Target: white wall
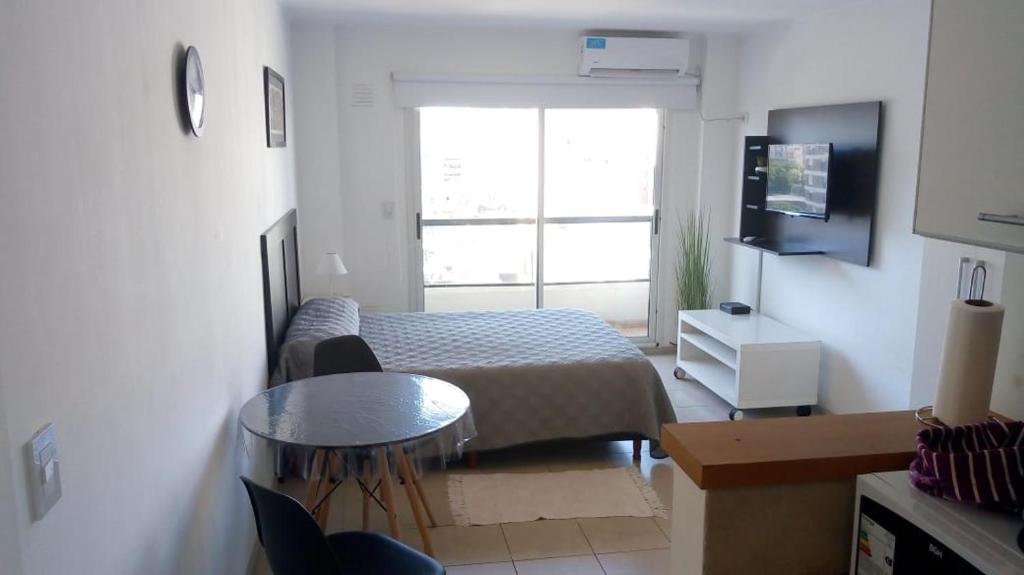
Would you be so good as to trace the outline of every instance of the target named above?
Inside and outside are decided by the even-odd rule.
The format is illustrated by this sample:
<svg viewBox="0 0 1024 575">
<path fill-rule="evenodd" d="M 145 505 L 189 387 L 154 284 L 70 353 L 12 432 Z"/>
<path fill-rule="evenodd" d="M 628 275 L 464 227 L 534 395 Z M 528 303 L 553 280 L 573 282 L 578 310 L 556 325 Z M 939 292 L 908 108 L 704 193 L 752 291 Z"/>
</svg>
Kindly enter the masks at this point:
<svg viewBox="0 0 1024 575">
<path fill-rule="evenodd" d="M 300 192 L 297 199 L 300 237 L 301 286 L 304 296 L 330 294 L 330 279 L 314 273 L 321 257 L 326 252 L 337 252 L 347 257 L 343 243 L 344 213 L 342 206 L 339 129 L 338 118 L 339 105 L 335 55 L 335 36 L 333 26 L 328 24 L 306 25 L 292 24 L 289 36 L 292 75 L 293 141 L 296 152 L 296 185 Z M 353 259 L 346 257 L 344 262 L 351 269 Z M 336 290 L 344 282 L 337 282 Z"/>
<path fill-rule="evenodd" d="M 241 403 L 264 387 L 266 378 L 258 234 L 294 203 L 294 150 L 265 148 L 262 65 L 270 65 L 288 77 L 284 20 L 272 0 L 120 2 L 6 2 L 0 20 L 0 126 L 0 168 L 3 190 L 0 301 L 0 416 L 9 442 L 0 434 L 0 475 L 11 474 L 13 491 L 0 478 L 0 529 L 6 541 L 4 491 L 15 494 L 14 521 L 25 573 L 221 574 L 245 572 L 255 540 L 251 512 L 237 476 L 259 465 L 241 449 L 237 415 Z M 30 521 L 22 447 L 37 429 L 51 420 L 56 425 L 64 498 L 39 522 Z M 206 134 L 199 140 L 183 132 L 176 110 L 175 56 L 184 43 L 199 46 L 205 68 L 209 104 Z"/>
<path fill-rule="evenodd" d="M 714 302 L 729 300 L 733 249 L 722 238 L 737 235 L 733 222 L 740 202 L 733 192 L 741 179 L 741 147 L 736 143 L 746 126 L 745 122 L 734 119 L 744 114 L 737 105 L 740 53 L 740 42 L 738 38 L 727 36 L 709 36 L 703 70 L 701 113 L 705 121 L 700 122 L 700 143 L 699 204 L 708 212 L 711 224 L 712 266 L 715 271 Z"/>
<path fill-rule="evenodd" d="M 1024 420 L 1024 254 L 1005 253 L 1002 288 L 999 301 L 1006 307 L 1003 326 L 1002 336 L 993 392 L 992 409 L 1014 418 Z"/>
<path fill-rule="evenodd" d="M 0 378 L 0 565 L 4 566 L 4 573 L 8 575 L 19 575 L 23 574 L 17 515 L 17 502 L 14 483 L 13 471 L 9 457 L 10 445 L 7 430 L 6 418 L 3 414 L 4 398 L 4 391 L 3 380 Z"/>
<path fill-rule="evenodd" d="M 769 109 L 878 100 L 884 101 L 882 147 L 871 267 L 862 267 L 819 256 L 785 257 L 765 256 L 762 299 L 764 313 L 823 339 L 821 401 L 826 409 L 843 412 L 906 408 L 909 404 L 916 326 L 923 239 L 911 234 L 914 204 L 930 3 L 926 0 L 870 0 L 824 12 L 744 40 L 741 52 L 739 109 L 751 112 L 747 134 L 765 134 Z M 749 302 L 755 301 L 756 252 L 734 246 L 733 298 Z M 733 197 L 740 197 L 737 180 Z"/>
<path fill-rule="evenodd" d="M 299 196 L 302 227 L 304 294 L 326 293 L 326 281 L 313 275 L 318 256 L 325 251 L 340 251 L 350 273 L 339 283 L 339 290 L 356 297 L 366 309 L 405 311 L 412 307 L 413 211 L 410 207 L 406 113 L 392 104 L 390 73 L 544 75 L 575 75 L 579 31 L 467 28 L 350 26 L 296 20 L 291 26 L 296 58 L 296 102 L 301 106 L 316 106 L 316 113 L 298 112 Z M 662 242 L 669 247 L 662 253 L 660 303 L 662 341 L 671 341 L 674 310 L 672 251 L 676 210 L 696 196 L 699 125 L 693 112 L 668 113 L 663 203 L 664 222 Z M 352 106 L 351 96 L 354 83 L 372 86 L 376 104 L 370 107 Z M 336 112 L 323 108 L 332 96 L 337 100 L 337 145 L 328 130 Z M 394 202 L 394 219 L 383 218 L 382 203 Z M 317 167 L 307 166 L 306 150 L 316 154 Z M 334 33 L 334 55 L 326 53 L 329 34 Z M 340 176 L 324 165 L 334 156 Z M 703 39 L 696 39 L 695 50 L 698 59 L 703 52 Z"/>
</svg>

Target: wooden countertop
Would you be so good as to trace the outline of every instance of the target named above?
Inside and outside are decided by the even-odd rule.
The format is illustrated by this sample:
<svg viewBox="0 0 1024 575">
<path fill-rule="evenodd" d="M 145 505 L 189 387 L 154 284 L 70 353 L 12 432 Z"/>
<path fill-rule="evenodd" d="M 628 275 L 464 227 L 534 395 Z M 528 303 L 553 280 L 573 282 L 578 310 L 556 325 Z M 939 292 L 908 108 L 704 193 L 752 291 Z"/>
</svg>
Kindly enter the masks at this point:
<svg viewBox="0 0 1024 575">
<path fill-rule="evenodd" d="M 925 426 L 916 420 L 913 410 L 874 413 L 759 419 L 735 421 L 667 424 L 663 428 L 662 445 L 675 461 L 701 489 L 837 480 L 861 474 L 906 469 L 915 456 L 916 433 Z"/>
</svg>

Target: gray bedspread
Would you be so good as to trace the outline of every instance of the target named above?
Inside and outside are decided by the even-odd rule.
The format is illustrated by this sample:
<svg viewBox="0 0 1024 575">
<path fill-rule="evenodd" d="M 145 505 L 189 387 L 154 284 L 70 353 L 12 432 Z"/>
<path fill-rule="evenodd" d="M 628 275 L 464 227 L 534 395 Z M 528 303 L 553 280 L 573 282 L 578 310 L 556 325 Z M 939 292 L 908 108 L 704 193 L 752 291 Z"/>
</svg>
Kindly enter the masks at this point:
<svg viewBox="0 0 1024 575">
<path fill-rule="evenodd" d="M 656 370 L 642 352 L 594 313 L 570 308 L 516 311 L 441 313 L 361 313 L 359 333 L 368 342 L 386 370 L 418 373 L 450 381 L 464 390 L 471 399 L 478 435 L 469 445 L 479 451 L 554 439 L 637 435 L 658 439 L 661 424 L 675 421 L 674 411 Z"/>
</svg>

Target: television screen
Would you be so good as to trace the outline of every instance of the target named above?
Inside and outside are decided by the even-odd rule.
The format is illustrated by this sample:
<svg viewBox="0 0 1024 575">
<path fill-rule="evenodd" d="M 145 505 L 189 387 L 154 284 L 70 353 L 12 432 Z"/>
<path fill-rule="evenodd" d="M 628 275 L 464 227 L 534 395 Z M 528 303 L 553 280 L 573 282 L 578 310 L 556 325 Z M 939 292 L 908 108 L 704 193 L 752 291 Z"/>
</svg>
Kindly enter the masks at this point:
<svg viewBox="0 0 1024 575">
<path fill-rule="evenodd" d="M 831 161 L 832 147 L 831 143 L 818 143 L 816 144 L 799 144 L 769 145 L 767 187 L 765 209 L 790 215 L 823 219 L 827 219 L 829 214 L 829 169 Z"/>
</svg>

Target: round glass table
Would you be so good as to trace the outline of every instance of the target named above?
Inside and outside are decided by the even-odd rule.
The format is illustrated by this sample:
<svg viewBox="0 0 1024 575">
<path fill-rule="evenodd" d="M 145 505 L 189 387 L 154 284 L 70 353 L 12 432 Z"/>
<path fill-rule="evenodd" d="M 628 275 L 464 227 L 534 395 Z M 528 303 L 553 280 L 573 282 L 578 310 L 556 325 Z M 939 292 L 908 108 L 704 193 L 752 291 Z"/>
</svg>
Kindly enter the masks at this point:
<svg viewBox="0 0 1024 575">
<path fill-rule="evenodd" d="M 339 483 L 332 480 L 330 470 L 340 465 L 354 472 L 363 494 L 363 525 L 367 526 L 370 501 L 375 500 L 385 509 L 391 536 L 401 538 L 389 460 L 393 461 L 403 481 L 414 517 L 428 555 L 433 553 L 426 525 L 434 521 L 417 474 L 407 453 L 429 443 L 436 445 L 440 451 L 458 449 L 475 434 L 469 399 L 461 389 L 444 381 L 421 375 L 388 372 L 329 375 L 298 380 L 266 390 L 244 404 L 239 415 L 242 427 L 253 434 L 278 444 L 299 446 L 314 449 L 313 465 L 304 502 L 322 527 L 326 525 L 331 495 Z M 374 467 L 379 482 L 372 485 Z M 379 487 L 381 500 L 376 494 Z"/>
</svg>

